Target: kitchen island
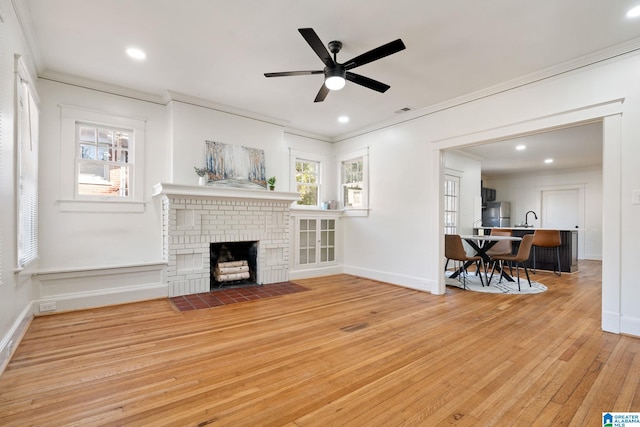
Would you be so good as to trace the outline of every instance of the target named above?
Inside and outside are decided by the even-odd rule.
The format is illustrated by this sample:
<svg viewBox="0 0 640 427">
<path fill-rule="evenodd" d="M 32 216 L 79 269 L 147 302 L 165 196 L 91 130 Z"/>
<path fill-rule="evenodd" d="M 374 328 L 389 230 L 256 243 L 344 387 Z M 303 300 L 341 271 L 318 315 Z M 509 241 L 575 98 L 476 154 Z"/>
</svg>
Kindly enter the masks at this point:
<svg viewBox="0 0 640 427">
<path fill-rule="evenodd" d="M 578 271 L 578 230 L 573 230 L 560 230 L 561 239 L 560 254 L 560 271 L 568 273 Z M 536 249 L 536 269 L 553 271 L 557 265 L 555 248 L 542 248 L 538 247 Z M 527 234 L 533 234 L 537 228 L 513 227 L 494 227 L 496 228 L 507 229 L 511 230 L 514 237 L 521 237 Z M 474 228 L 474 234 L 490 234 L 492 227 L 481 227 L 479 228 Z M 533 268 L 533 252 L 525 265 L 529 268 Z M 517 252 L 520 243 L 516 241 L 513 245 L 513 253 Z"/>
</svg>

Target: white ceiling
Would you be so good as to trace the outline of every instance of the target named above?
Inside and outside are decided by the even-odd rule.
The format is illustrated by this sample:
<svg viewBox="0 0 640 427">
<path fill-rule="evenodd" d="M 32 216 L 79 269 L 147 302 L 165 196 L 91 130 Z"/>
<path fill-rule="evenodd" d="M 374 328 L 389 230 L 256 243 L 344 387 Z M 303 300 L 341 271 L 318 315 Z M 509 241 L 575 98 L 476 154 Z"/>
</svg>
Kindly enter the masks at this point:
<svg viewBox="0 0 640 427">
<path fill-rule="evenodd" d="M 480 161 L 481 165 L 482 175 L 486 177 L 496 177 L 504 175 L 529 173 L 593 167 L 602 167 L 602 122 L 596 122 L 587 124 L 519 137 L 502 141 L 456 150 L 461 153 L 465 153 Z M 517 145 L 525 145 L 525 150 L 516 150 Z M 546 164 L 544 159 L 553 159 L 552 163 Z"/>
<path fill-rule="evenodd" d="M 303 131 L 333 142 L 379 123 L 399 119 L 396 111 L 406 106 L 423 111 L 444 102 L 493 87 L 505 89 L 504 82 L 518 83 L 554 73 L 565 67 L 579 65 L 640 48 L 640 21 L 627 19 L 624 13 L 639 0 L 548 0 L 526 1 L 500 0 L 471 1 L 455 0 L 326 0 L 320 1 L 266 0 L 14 0 L 25 5 L 28 12 L 23 19 L 40 76 L 57 79 L 72 75 L 165 97 L 169 90 L 285 121 L 290 129 Z M 322 69 L 322 63 L 296 30 L 302 27 L 313 27 L 324 43 L 337 39 L 344 43 L 338 58 L 339 63 L 400 37 L 408 49 L 353 70 L 392 86 L 384 95 L 348 82 L 344 90 L 330 93 L 324 103 L 312 102 L 323 81 L 322 75 L 264 78 L 263 72 Z M 131 45 L 146 50 L 147 59 L 138 63 L 123 53 Z M 336 122 L 339 115 L 347 115 L 352 119 L 347 125 Z"/>
</svg>

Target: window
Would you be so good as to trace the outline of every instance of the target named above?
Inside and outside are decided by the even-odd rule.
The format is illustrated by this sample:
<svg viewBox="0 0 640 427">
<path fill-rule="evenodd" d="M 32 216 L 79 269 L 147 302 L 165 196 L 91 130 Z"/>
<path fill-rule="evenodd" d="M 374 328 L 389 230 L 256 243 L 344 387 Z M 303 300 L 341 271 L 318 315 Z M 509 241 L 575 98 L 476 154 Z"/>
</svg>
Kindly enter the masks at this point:
<svg viewBox="0 0 640 427">
<path fill-rule="evenodd" d="M 315 161 L 296 159 L 295 166 L 295 175 L 296 189 L 301 198 L 297 203 L 298 205 L 313 206 L 318 206 L 319 202 L 320 176 L 320 163 Z"/>
<path fill-rule="evenodd" d="M 76 123 L 78 152 L 77 179 L 77 195 L 82 196 L 100 196 L 129 197 L 129 181 L 133 165 L 129 162 L 129 148 L 132 143 L 131 138 L 132 131 L 128 130 L 102 127 L 86 123 Z"/>
<path fill-rule="evenodd" d="M 90 212 L 144 212 L 144 180 L 142 159 L 144 159 L 145 127 L 144 120 L 134 118 L 117 116 L 75 107 L 61 106 L 60 193 L 59 205 L 61 211 Z"/>
<path fill-rule="evenodd" d="M 29 76 L 20 56 L 16 56 L 16 75 L 17 125 L 16 129 L 17 177 L 17 258 L 18 269 L 22 269 L 38 257 L 38 150 L 39 116 L 35 91 L 31 84 Z"/>
<path fill-rule="evenodd" d="M 362 196 L 364 184 L 363 171 L 363 158 L 342 162 L 343 180 L 342 179 L 343 196 L 343 204 L 345 208 L 358 208 L 363 207 L 363 198 Z"/>
<path fill-rule="evenodd" d="M 459 177 L 449 175 L 445 175 L 444 184 L 444 230 L 445 234 L 457 234 L 459 203 L 459 184 L 460 180 Z"/>
<path fill-rule="evenodd" d="M 307 209 L 318 208 L 321 203 L 327 195 L 325 194 L 326 186 L 323 186 L 325 179 L 322 175 L 322 172 L 325 168 L 328 160 L 326 156 L 317 153 L 303 152 L 289 149 L 290 175 L 290 191 L 297 192 L 301 198 L 297 201 L 296 206 L 302 209 Z"/>
<path fill-rule="evenodd" d="M 342 200 L 342 204 L 345 210 L 364 210 L 368 209 L 368 154 L 366 150 L 339 158 L 341 167 L 340 170 L 340 192 Z"/>
</svg>

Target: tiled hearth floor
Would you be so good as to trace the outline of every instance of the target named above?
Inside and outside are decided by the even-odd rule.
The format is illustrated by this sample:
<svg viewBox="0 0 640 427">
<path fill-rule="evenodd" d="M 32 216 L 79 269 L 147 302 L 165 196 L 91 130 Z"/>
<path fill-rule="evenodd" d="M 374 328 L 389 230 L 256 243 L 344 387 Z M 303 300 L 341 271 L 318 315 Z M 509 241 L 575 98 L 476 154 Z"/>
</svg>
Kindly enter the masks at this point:
<svg viewBox="0 0 640 427">
<path fill-rule="evenodd" d="M 188 311 L 226 305 L 247 301 L 268 298 L 276 296 L 290 294 L 310 290 L 292 282 L 282 282 L 260 286 L 258 285 L 224 289 L 216 289 L 209 292 L 173 297 L 169 298 L 170 302 L 180 311 Z"/>
</svg>

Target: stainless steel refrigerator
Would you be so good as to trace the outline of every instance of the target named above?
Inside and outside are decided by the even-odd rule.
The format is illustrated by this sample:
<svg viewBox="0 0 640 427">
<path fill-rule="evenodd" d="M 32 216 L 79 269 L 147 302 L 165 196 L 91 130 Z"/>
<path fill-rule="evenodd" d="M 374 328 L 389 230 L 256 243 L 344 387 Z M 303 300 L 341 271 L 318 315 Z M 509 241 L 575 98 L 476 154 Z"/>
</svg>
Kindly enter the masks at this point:
<svg viewBox="0 0 640 427">
<path fill-rule="evenodd" d="M 511 227 L 510 218 L 510 202 L 487 202 L 482 209 L 482 226 L 487 227 Z"/>
</svg>

